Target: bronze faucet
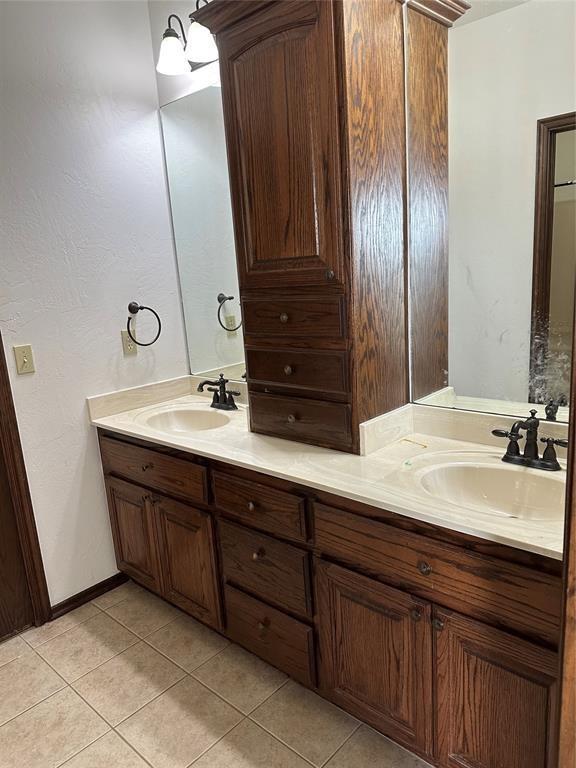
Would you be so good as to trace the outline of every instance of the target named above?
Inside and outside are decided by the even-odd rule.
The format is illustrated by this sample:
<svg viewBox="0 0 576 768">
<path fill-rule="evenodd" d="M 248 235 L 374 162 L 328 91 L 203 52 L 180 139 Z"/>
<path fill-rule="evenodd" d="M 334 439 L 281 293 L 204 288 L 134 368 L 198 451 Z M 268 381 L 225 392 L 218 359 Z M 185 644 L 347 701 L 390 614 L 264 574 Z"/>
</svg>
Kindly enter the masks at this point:
<svg viewBox="0 0 576 768">
<path fill-rule="evenodd" d="M 226 386 L 230 381 L 225 379 L 223 373 L 220 373 L 219 379 L 216 381 L 205 380 L 198 385 L 197 391 L 203 392 L 205 386 L 208 386 L 208 391 L 213 392 L 213 399 L 210 407 L 222 410 L 237 410 L 237 406 L 233 398 L 241 395 L 240 391 L 227 391 Z"/>
<path fill-rule="evenodd" d="M 537 410 L 530 410 L 530 416 L 525 420 L 519 420 L 514 423 L 509 431 L 500 429 L 491 430 L 494 436 L 508 438 L 509 441 L 506 452 L 502 458 L 503 462 L 550 471 L 557 471 L 561 469 L 556 453 L 555 446 L 568 447 L 567 440 L 541 437 L 539 441 L 547 444 L 542 457 L 539 456 L 538 445 L 538 432 L 540 421 L 536 416 Z M 524 437 L 519 430 L 526 430 L 526 442 L 523 455 L 517 442 Z"/>
</svg>

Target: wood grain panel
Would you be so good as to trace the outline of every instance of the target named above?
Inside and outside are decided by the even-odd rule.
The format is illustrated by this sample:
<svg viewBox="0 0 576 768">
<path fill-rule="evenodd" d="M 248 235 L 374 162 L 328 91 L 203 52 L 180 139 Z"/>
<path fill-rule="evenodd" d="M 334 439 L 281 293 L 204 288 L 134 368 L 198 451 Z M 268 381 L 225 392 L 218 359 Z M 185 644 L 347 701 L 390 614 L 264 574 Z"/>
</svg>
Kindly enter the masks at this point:
<svg viewBox="0 0 576 768">
<path fill-rule="evenodd" d="M 308 539 L 306 520 L 305 499 L 301 496 L 285 492 L 258 482 L 249 481 L 216 471 L 212 473 L 214 498 L 214 504 L 221 511 L 243 523 L 296 541 L 304 542 Z"/>
<path fill-rule="evenodd" d="M 344 280 L 342 240 L 338 116 L 334 44 L 332 28 L 333 3 L 309 2 L 276 3 L 240 21 L 219 35 L 220 65 L 240 284 L 242 289 L 277 286 L 279 280 L 285 285 L 325 284 Z"/>
<path fill-rule="evenodd" d="M 395 0 L 346 0 L 343 5 L 343 60 L 341 64 L 345 85 L 345 107 L 350 216 L 350 241 L 352 276 L 352 337 L 354 345 L 355 395 L 357 421 L 361 422 L 405 404 L 408 400 L 408 370 L 406 349 L 404 208 L 405 194 L 405 127 L 403 34 L 402 5 Z"/>
<path fill-rule="evenodd" d="M 242 300 L 242 313 L 245 335 L 251 337 L 262 336 L 320 338 L 342 338 L 345 334 L 345 312 L 342 298 L 321 296 L 301 298 L 292 298 L 287 296 L 280 299 L 263 298 L 259 300 L 247 299 Z"/>
<path fill-rule="evenodd" d="M 438 746 L 441 765 L 447 768 L 558 768 L 553 757 L 556 702 L 557 655 L 456 614 L 437 612 L 438 629 L 436 633 L 437 669 Z"/>
<path fill-rule="evenodd" d="M 144 486 L 196 502 L 207 504 L 207 478 L 205 468 L 190 461 L 186 461 L 163 453 L 105 437 L 101 437 L 100 442 L 102 460 L 104 472 L 109 473 L 132 480 Z"/>
<path fill-rule="evenodd" d="M 252 430 L 261 433 L 346 451 L 351 450 L 353 443 L 351 422 L 350 405 L 300 398 L 291 398 L 278 395 L 270 395 L 250 392 L 250 415 Z"/>
<path fill-rule="evenodd" d="M 118 569 L 154 592 L 161 592 L 161 577 L 151 496 L 145 489 L 115 478 L 106 478 L 106 485 L 113 538 Z"/>
<path fill-rule="evenodd" d="M 561 600 L 561 585 L 559 579 L 509 563 L 475 555 L 459 548 L 406 532 L 329 507 L 314 504 L 314 524 L 318 551 L 433 601 L 475 617 L 555 645 L 559 639 Z"/>
<path fill-rule="evenodd" d="M 432 744 L 432 638 L 430 626 L 431 606 L 411 596 L 334 565 L 318 560 L 316 569 L 318 600 L 318 627 L 321 658 L 320 685 L 322 692 L 349 711 L 398 741 L 425 754 L 430 752 Z"/>
<path fill-rule="evenodd" d="M 220 527 L 220 540 L 222 559 L 222 571 L 226 581 L 237 585 L 269 602 L 303 617 L 311 616 L 312 609 L 309 553 L 264 535 L 221 520 Z"/>
<path fill-rule="evenodd" d="M 407 16 L 408 75 L 407 86 L 409 128 L 408 133 L 410 306 L 412 342 L 412 399 L 416 400 L 448 385 L 448 75 L 447 71 L 448 29 L 420 12 L 409 9 Z"/>
<path fill-rule="evenodd" d="M 209 514 L 186 505 L 166 498 L 154 497 L 153 502 L 161 564 L 164 596 L 185 611 L 216 628 L 221 628 L 219 591 L 216 567 L 213 522 Z"/>
<path fill-rule="evenodd" d="M 227 624 L 227 633 L 230 638 L 289 675 L 306 686 L 313 687 L 315 682 L 314 637 L 312 628 L 263 603 L 230 586 L 225 586 L 225 593 Z"/>
<path fill-rule="evenodd" d="M 344 394 L 348 391 L 348 355 L 343 352 L 307 351 L 286 349 L 276 350 L 267 350 L 246 348 L 247 381 L 252 384 L 279 385 L 285 388 Z"/>
</svg>

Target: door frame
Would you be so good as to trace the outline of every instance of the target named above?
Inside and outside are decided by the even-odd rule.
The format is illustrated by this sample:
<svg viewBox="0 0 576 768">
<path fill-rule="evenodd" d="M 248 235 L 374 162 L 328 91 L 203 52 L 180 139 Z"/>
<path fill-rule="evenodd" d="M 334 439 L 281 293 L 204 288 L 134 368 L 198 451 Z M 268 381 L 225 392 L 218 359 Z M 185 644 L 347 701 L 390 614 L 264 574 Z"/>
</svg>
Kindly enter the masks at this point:
<svg viewBox="0 0 576 768">
<path fill-rule="evenodd" d="M 30 493 L 10 381 L 2 334 L 0 330 L 0 452 L 5 463 L 25 569 L 34 617 L 34 623 L 38 626 L 48 621 L 51 617 L 51 608 L 34 513 Z"/>
<path fill-rule="evenodd" d="M 557 134 L 570 130 L 576 130 L 576 111 L 538 120 L 537 125 L 537 144 L 534 231 L 531 324 L 530 354 L 529 401 L 536 402 L 536 394 L 533 382 L 537 380 L 539 372 L 539 358 L 542 352 L 547 350 L 547 342 L 541 339 L 541 318 L 548 316 L 550 307 L 550 287 L 552 252 L 555 155 Z"/>
</svg>

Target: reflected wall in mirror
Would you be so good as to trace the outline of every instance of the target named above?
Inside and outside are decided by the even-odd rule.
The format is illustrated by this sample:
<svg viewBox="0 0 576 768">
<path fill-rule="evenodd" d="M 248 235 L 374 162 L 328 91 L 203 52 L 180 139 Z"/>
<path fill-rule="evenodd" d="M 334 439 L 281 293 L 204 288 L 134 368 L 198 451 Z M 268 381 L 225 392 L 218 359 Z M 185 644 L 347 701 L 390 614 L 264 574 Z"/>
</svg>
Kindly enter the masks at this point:
<svg viewBox="0 0 576 768">
<path fill-rule="evenodd" d="M 548 414 L 567 421 L 576 252 L 575 185 L 553 186 L 576 180 L 574 114 L 576 106 L 576 61 L 574 39 L 576 4 L 570 0 L 471 0 L 471 9 L 447 32 L 448 54 L 447 95 L 438 90 L 439 111 L 430 116 L 434 119 L 446 109 L 447 136 L 438 131 L 437 157 L 448 154 L 448 187 L 438 184 L 437 193 L 449 201 L 447 219 L 440 204 L 428 219 L 429 249 L 443 247 L 443 255 L 435 260 L 436 274 L 427 282 L 418 279 L 419 265 L 411 252 L 411 273 L 413 398 L 424 403 L 521 416 L 525 416 L 533 402 L 544 419 L 546 405 L 554 401 Z M 415 174 L 417 136 L 413 124 L 420 118 L 410 114 L 409 177 Z M 437 295 L 427 318 L 417 315 L 432 282 Z M 421 362 L 434 342 L 438 348 L 428 369 Z M 542 124 L 550 127 L 547 146 L 542 145 Z M 410 190 L 411 206 L 416 195 Z M 430 327 L 437 328 L 432 339 Z"/>
<path fill-rule="evenodd" d="M 190 371 L 212 376 L 224 371 L 227 379 L 240 380 L 245 371 L 238 284 L 221 94 L 220 87 L 210 86 L 161 107 L 161 115 L 171 207 L 187 339 Z M 221 294 L 230 299 L 221 303 L 217 298 Z"/>
</svg>

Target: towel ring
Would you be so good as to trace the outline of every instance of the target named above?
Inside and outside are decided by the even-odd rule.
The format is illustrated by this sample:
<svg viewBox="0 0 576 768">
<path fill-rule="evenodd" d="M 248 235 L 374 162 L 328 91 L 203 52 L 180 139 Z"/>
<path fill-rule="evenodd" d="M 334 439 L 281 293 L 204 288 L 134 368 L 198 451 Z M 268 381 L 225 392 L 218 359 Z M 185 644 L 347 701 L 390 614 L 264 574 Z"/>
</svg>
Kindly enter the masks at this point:
<svg viewBox="0 0 576 768">
<path fill-rule="evenodd" d="M 227 296 L 222 293 L 218 293 L 217 300 L 219 304 L 217 315 L 218 322 L 223 329 L 230 333 L 238 330 L 242 325 L 242 319 L 236 327 L 232 328 L 227 327 L 222 321 L 221 316 L 221 312 L 226 302 L 234 299 L 234 296 Z"/>
<path fill-rule="evenodd" d="M 137 302 L 134 301 L 129 303 L 128 309 L 129 314 L 127 322 L 127 333 L 131 340 L 138 346 L 147 347 L 152 345 L 159 339 L 162 329 L 162 325 L 161 320 L 157 312 L 150 307 L 141 305 Z M 141 310 L 146 310 L 151 312 L 155 316 L 158 323 L 158 330 L 153 340 L 146 343 L 140 342 L 132 335 L 131 328 L 131 322 L 134 316 Z"/>
</svg>

